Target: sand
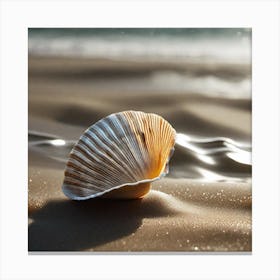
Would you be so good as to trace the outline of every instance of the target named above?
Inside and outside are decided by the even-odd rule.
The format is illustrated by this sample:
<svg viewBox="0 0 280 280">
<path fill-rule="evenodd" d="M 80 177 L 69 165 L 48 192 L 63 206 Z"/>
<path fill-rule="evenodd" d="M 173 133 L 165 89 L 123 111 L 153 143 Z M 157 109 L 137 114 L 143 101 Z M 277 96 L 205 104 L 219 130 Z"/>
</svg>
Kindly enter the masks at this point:
<svg viewBox="0 0 280 280">
<path fill-rule="evenodd" d="M 122 201 L 103 199 L 94 199 L 80 202 L 69 200 L 61 191 L 65 162 L 71 146 L 59 147 L 47 145 L 34 145 L 35 141 L 41 141 L 58 138 L 74 142 L 88 126 L 111 113 L 130 109 L 158 113 L 168 120 L 178 132 L 203 137 L 226 137 L 242 142 L 251 143 L 251 100 L 204 96 L 195 92 L 180 93 L 176 92 L 161 92 L 140 86 L 132 92 L 124 79 L 146 79 L 146 69 L 175 67 L 171 65 L 143 65 L 136 67 L 130 63 L 118 64 L 99 61 L 89 63 L 50 58 L 30 57 L 29 62 L 29 180 L 28 189 L 29 221 L 28 244 L 30 252 L 39 251 L 149 252 L 250 252 L 252 248 L 252 221 L 251 217 L 252 199 L 251 180 L 241 180 L 243 175 L 250 177 L 251 168 L 244 165 L 232 165 L 222 157 L 215 158 L 221 166 L 205 166 L 192 154 L 188 154 L 181 147 L 177 147 L 171 163 L 170 174 L 165 178 L 152 184 L 152 191 L 142 199 Z M 200 180 L 178 175 L 186 164 L 197 170 L 204 168 L 216 174 L 218 168 L 229 179 L 234 170 L 241 179 L 233 180 L 214 181 L 206 176 Z M 215 69 L 208 66 L 205 71 L 237 76 L 249 74 L 245 66 L 237 71 L 234 67 Z M 69 71 L 69 62 L 75 70 Z M 116 69 L 123 70 L 122 76 Z M 101 74 L 95 69 L 102 69 Z M 194 71 L 201 74 L 198 68 Z M 127 77 L 128 71 L 132 76 Z M 133 74 L 131 68 L 136 69 Z"/>
<path fill-rule="evenodd" d="M 122 201 L 103 199 L 94 199 L 81 202 L 68 200 L 61 192 L 60 188 L 63 178 L 62 173 L 54 169 L 30 168 L 29 176 L 33 178 L 29 185 L 29 215 L 30 219 L 29 230 L 29 251 L 162 251 L 182 252 L 187 251 L 251 251 L 251 188 L 248 184 L 240 183 L 202 183 L 186 179 L 164 179 L 154 183 L 152 191 L 143 199 Z"/>
</svg>

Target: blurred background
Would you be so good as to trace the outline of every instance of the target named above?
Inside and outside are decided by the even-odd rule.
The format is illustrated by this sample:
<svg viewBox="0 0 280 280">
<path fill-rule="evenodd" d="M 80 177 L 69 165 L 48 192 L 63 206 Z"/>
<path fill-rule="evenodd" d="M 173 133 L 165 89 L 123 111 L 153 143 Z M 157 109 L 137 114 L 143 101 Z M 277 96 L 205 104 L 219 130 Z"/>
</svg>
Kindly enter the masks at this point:
<svg viewBox="0 0 280 280">
<path fill-rule="evenodd" d="M 108 28 L 89 29 L 31 28 L 28 34 L 29 121 L 29 165 L 43 168 L 47 166 L 63 171 L 70 149 L 86 128 L 102 118 L 112 113 L 127 110 L 138 110 L 160 114 L 177 130 L 176 150 L 171 161 L 169 176 L 174 177 L 219 181 L 228 180 L 250 180 L 251 176 L 251 29 L 229 28 L 188 28 L 172 29 L 128 28 L 124 29 Z"/>
</svg>

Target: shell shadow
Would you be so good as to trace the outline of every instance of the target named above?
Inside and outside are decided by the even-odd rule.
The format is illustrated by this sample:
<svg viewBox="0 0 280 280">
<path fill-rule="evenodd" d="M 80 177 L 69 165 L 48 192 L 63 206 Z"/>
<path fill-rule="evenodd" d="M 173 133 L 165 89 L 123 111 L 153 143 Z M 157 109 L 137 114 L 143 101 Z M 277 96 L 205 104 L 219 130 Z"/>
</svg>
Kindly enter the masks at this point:
<svg viewBox="0 0 280 280">
<path fill-rule="evenodd" d="M 131 234 L 141 226 L 143 218 L 154 218 L 158 217 L 171 216 L 177 213 L 176 207 L 171 207 L 168 201 L 169 194 L 160 195 L 159 192 L 152 192 L 147 197 L 137 200 L 125 200 L 121 201 L 104 199 L 95 199 L 84 201 L 78 201 L 62 200 L 49 202 L 42 208 L 31 214 L 30 217 L 34 221 L 29 225 L 28 234 L 28 251 L 80 251 L 98 246 Z"/>
</svg>

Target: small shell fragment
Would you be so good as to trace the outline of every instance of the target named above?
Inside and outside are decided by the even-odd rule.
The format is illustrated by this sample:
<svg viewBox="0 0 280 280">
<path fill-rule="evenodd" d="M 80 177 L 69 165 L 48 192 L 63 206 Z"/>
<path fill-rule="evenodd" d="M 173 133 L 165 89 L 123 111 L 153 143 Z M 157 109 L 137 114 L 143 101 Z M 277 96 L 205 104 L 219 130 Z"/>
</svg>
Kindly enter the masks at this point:
<svg viewBox="0 0 280 280">
<path fill-rule="evenodd" d="M 65 195 L 74 200 L 84 200 L 100 196 L 112 198 L 126 199 L 139 198 L 149 192 L 151 182 L 159 179 L 168 173 L 168 163 L 174 151 L 176 132 L 168 122 L 158 115 L 136 111 L 125 111 L 107 116 L 91 126 L 85 131 L 71 151 L 65 170 L 65 176 L 62 188 Z"/>
</svg>

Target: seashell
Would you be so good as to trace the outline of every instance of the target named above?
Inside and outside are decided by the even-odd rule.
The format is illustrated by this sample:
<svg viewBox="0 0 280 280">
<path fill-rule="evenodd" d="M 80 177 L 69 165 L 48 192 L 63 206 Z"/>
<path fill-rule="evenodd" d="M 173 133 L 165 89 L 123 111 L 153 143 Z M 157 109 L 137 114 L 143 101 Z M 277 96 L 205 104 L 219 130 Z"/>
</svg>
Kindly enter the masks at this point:
<svg viewBox="0 0 280 280">
<path fill-rule="evenodd" d="M 65 176 L 62 188 L 65 195 L 74 200 L 83 200 L 100 196 L 104 197 L 124 199 L 130 199 L 142 197 L 149 192 L 151 183 L 152 182 L 159 179 L 168 173 L 168 164 L 174 150 L 176 132 L 168 122 L 158 115 L 136 111 L 125 111 L 118 113 L 112 114 L 102 119 L 88 128 L 83 134 L 73 148 L 70 154 L 65 171 Z"/>
</svg>

